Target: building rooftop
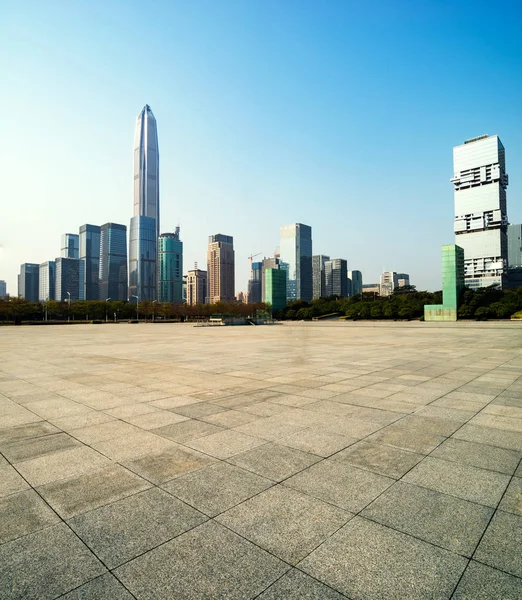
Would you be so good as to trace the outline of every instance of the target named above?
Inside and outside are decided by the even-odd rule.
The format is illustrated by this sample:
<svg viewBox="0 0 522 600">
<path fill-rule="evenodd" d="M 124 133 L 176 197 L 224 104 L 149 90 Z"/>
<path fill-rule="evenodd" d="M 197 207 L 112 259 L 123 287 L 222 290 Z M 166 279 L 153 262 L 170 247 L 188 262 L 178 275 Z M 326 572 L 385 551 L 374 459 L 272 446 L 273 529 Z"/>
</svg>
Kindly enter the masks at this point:
<svg viewBox="0 0 522 600">
<path fill-rule="evenodd" d="M 3 599 L 23 598 L 186 599 L 377 599 L 522 598 L 522 360 L 520 323 L 352 323 L 330 322 L 258 327 L 197 328 L 179 324 L 116 324 L 2 328 L 0 351 L 0 594 Z"/>
</svg>

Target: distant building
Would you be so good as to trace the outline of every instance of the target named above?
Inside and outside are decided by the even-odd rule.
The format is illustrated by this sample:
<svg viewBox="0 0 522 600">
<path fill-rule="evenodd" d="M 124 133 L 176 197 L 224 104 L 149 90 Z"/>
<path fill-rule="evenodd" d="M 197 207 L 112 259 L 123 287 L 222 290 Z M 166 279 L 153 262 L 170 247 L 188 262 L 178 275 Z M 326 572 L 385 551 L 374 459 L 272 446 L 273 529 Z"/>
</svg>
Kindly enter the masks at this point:
<svg viewBox="0 0 522 600">
<path fill-rule="evenodd" d="M 67 300 L 73 301 L 84 300 L 83 289 L 84 273 L 83 275 L 84 263 L 81 259 L 58 257 L 55 262 L 56 283 L 55 284 L 55 299 L 60 302 Z"/>
<path fill-rule="evenodd" d="M 128 273 L 127 250 L 127 229 L 125 225 L 113 223 L 106 223 L 100 227 L 100 265 L 99 269 L 100 293 L 100 299 L 105 300 L 109 298 L 114 301 L 126 301 L 128 298 Z"/>
<path fill-rule="evenodd" d="M 265 296 L 265 301 L 271 305 L 273 312 L 285 308 L 287 295 L 286 286 L 287 281 L 286 272 L 280 269 L 274 269 L 270 268 L 265 270 L 265 287 L 266 291 Z"/>
<path fill-rule="evenodd" d="M 464 250 L 460 247 L 456 245 L 447 245 L 442 247 L 442 281 L 443 303 L 440 305 L 424 305 L 424 317 L 425 321 L 456 321 L 460 293 L 464 286 L 465 280 L 465 257 Z"/>
<path fill-rule="evenodd" d="M 165 233 L 160 235 L 158 241 L 158 271 L 159 275 L 158 298 L 159 302 L 179 303 L 183 303 L 183 243 L 180 239 L 180 228 L 176 227 L 175 233 Z"/>
<path fill-rule="evenodd" d="M 380 296 L 381 287 L 380 284 L 376 283 L 371 283 L 369 284 L 363 284 L 362 287 L 362 293 L 369 293 Z"/>
<path fill-rule="evenodd" d="M 350 295 L 353 296 L 361 294 L 363 290 L 362 275 L 361 271 L 356 270 L 348 271 L 348 278 L 350 282 Z"/>
<path fill-rule="evenodd" d="M 79 236 L 80 235 L 76 234 L 67 233 L 62 235 L 61 252 L 61 257 L 68 258 L 79 259 Z"/>
<path fill-rule="evenodd" d="M 313 289 L 312 294 L 312 299 L 319 299 L 327 296 L 325 274 L 325 262 L 331 259 L 330 257 L 325 255 L 312 255 L 312 285 Z"/>
<path fill-rule="evenodd" d="M 0 299 L 3 299 L 7 297 L 7 290 L 6 281 L 4 280 L 0 280 Z"/>
<path fill-rule="evenodd" d="M 39 265 L 32 263 L 25 263 L 20 266 L 20 273 L 18 279 L 18 296 L 32 302 L 38 302 L 39 298 Z"/>
<path fill-rule="evenodd" d="M 262 301 L 262 284 L 263 262 L 252 262 L 251 277 L 248 283 L 248 304 L 258 303 Z"/>
<path fill-rule="evenodd" d="M 280 256 L 281 260 L 288 264 L 287 299 L 301 299 L 307 301 L 311 301 L 313 294 L 312 251 L 312 230 L 310 226 L 299 223 L 296 223 L 280 227 Z"/>
<path fill-rule="evenodd" d="M 348 297 L 347 261 L 344 259 L 333 259 L 325 262 L 325 271 L 326 293 L 327 297 L 333 295 L 341 297 Z"/>
<path fill-rule="evenodd" d="M 498 136 L 484 135 L 467 141 L 453 149 L 454 169 L 454 177 L 450 180 L 454 185 L 455 218 L 454 227 L 456 242 L 464 251 L 465 285 L 474 289 L 495 284 L 502 287 L 504 283 L 508 257 L 507 240 L 507 211 L 506 190 L 508 183 L 505 164 L 505 150 Z"/>
<path fill-rule="evenodd" d="M 195 269 L 188 271 L 186 283 L 186 301 L 188 305 L 204 304 L 207 293 L 207 272 L 196 268 Z"/>
<path fill-rule="evenodd" d="M 508 251 L 508 268 L 512 269 L 517 268 L 522 268 L 522 224 L 512 224 L 507 227 Z"/>
<path fill-rule="evenodd" d="M 85 300 L 96 300 L 100 299 L 99 279 L 100 255 L 100 227 L 95 225 L 85 224 L 80 227 L 79 240 L 79 258 L 84 261 L 84 267 L 83 294 Z"/>
<path fill-rule="evenodd" d="M 261 296 L 262 302 L 266 302 L 265 293 L 265 273 L 268 268 L 279 268 L 280 262 L 279 254 L 274 253 L 274 257 L 268 257 L 263 258 L 262 262 L 261 283 Z"/>
<path fill-rule="evenodd" d="M 242 291 L 240 291 L 236 296 L 236 301 L 239 303 L 247 303 L 247 299 L 250 304 L 250 301 Z"/>
<path fill-rule="evenodd" d="M 56 277 L 55 268 L 55 261 L 47 261 L 39 265 L 39 301 L 44 302 L 50 300 L 55 300 L 55 281 Z"/>
<path fill-rule="evenodd" d="M 137 295 L 139 302 L 146 300 L 155 300 L 157 293 L 157 244 L 158 238 L 156 234 L 156 219 L 145 216 L 135 216 L 131 218 L 129 238 L 129 300 L 134 302 Z"/>
<path fill-rule="evenodd" d="M 386 272 L 386 271 L 381 274 L 380 279 L 380 296 L 390 296 L 398 285 L 398 277 L 396 272 Z"/>
<path fill-rule="evenodd" d="M 207 253 L 207 291 L 208 303 L 227 302 L 233 302 L 235 299 L 235 262 L 233 244 L 233 237 L 221 234 L 217 234 L 209 237 L 209 241 Z"/>
<path fill-rule="evenodd" d="M 405 273 L 397 273 L 397 287 L 399 288 L 407 286 L 410 286 L 410 278 L 409 274 Z"/>
</svg>

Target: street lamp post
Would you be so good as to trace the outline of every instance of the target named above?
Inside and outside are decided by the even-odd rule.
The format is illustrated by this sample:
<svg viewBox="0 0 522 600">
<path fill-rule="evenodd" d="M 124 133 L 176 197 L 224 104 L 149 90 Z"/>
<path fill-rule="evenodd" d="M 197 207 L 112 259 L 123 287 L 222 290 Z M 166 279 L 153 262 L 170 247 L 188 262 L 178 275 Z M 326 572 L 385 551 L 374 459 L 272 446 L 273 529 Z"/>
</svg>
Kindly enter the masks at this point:
<svg viewBox="0 0 522 600">
<path fill-rule="evenodd" d="M 68 296 L 68 322 L 70 322 L 70 309 L 71 299 L 71 295 L 69 291 L 66 292 L 66 293 Z"/>
<path fill-rule="evenodd" d="M 107 302 L 111 300 L 111 298 L 110 297 L 105 300 L 106 304 L 105 311 L 106 315 L 105 313 L 106 319 L 106 324 L 108 321 L 108 317 L 107 306 Z"/>
<path fill-rule="evenodd" d="M 137 315 L 136 317 L 138 322 L 139 320 L 139 299 L 138 295 L 132 295 L 132 297 L 136 298 L 137 304 L 136 303 L 137 309 Z"/>
<path fill-rule="evenodd" d="M 152 303 L 152 311 L 153 309 L 152 318 L 152 322 L 154 322 L 155 318 L 155 306 L 154 306 L 158 301 L 159 300 L 154 300 Z"/>
</svg>

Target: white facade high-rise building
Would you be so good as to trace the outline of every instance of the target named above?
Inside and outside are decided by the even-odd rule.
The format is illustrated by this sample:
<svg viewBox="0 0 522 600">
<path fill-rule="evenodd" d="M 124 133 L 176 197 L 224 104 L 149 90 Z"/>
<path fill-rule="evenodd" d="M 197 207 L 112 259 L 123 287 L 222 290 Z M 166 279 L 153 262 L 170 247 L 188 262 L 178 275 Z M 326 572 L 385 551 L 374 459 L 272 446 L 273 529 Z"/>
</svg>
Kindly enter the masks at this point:
<svg viewBox="0 0 522 600">
<path fill-rule="evenodd" d="M 474 289 L 495 284 L 503 287 L 507 265 L 507 225 L 506 188 L 508 184 L 508 177 L 505 170 L 505 150 L 498 136 L 490 136 L 484 135 L 467 141 L 453 149 L 454 165 L 454 177 L 450 180 L 454 184 L 455 214 L 454 230 L 457 244 L 464 249 L 465 285 Z"/>
</svg>

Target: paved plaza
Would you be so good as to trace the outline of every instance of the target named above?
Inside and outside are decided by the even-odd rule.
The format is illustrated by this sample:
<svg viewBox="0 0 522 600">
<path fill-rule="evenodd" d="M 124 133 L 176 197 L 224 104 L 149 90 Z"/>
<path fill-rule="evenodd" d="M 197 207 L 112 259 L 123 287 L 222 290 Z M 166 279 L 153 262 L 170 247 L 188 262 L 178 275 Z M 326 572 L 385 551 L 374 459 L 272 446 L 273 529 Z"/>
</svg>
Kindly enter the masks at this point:
<svg viewBox="0 0 522 600">
<path fill-rule="evenodd" d="M 248 327 L 197 327 L 181 324 L 119 324 L 0 328 L 0 599 L 128 599 L 391 600 L 436 599 L 501 600 L 522 599 L 522 323 L 319 323 Z"/>
</svg>

